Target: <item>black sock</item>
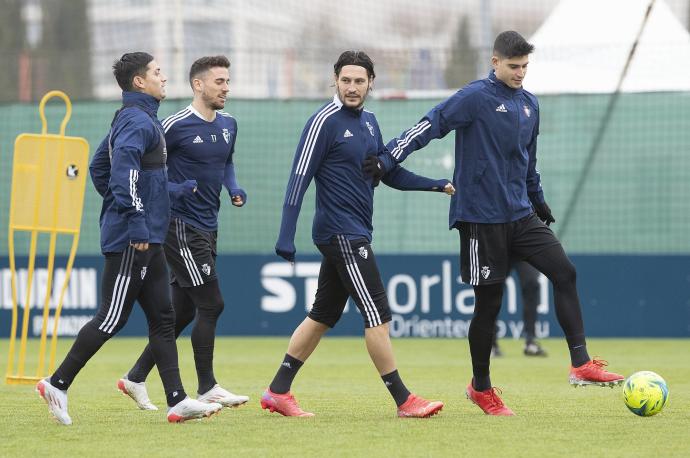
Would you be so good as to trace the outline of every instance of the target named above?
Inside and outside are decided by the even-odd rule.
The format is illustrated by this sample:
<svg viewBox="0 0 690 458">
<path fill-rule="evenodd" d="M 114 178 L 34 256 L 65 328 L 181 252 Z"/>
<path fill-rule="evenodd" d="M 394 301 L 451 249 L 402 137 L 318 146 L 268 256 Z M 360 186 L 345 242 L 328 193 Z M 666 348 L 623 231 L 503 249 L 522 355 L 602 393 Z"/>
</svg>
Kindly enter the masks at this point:
<svg viewBox="0 0 690 458">
<path fill-rule="evenodd" d="M 567 257 L 560 244 L 539 252 L 528 259 L 532 265 L 547 276 L 553 285 L 554 299 L 556 316 L 560 325 L 564 332 L 570 353 L 572 367 L 580 367 L 591 359 L 587 353 L 585 336 L 580 304 L 576 286 L 576 271 L 574 265 Z"/>
<path fill-rule="evenodd" d="M 288 392 L 297 373 L 304 363 L 286 353 L 282 363 L 269 387 L 272 393 L 283 394 Z"/>
<path fill-rule="evenodd" d="M 50 378 L 50 384 L 61 390 L 67 390 L 80 371 L 86 364 L 89 360 L 103 345 L 111 336 L 111 335 L 99 330 L 94 318 L 81 328 L 71 348 L 63 361 Z"/>
<path fill-rule="evenodd" d="M 402 381 L 397 370 L 395 370 L 388 374 L 381 376 L 384 383 L 393 397 L 398 407 L 405 403 L 409 397 L 410 393 Z"/>
<path fill-rule="evenodd" d="M 60 378 L 57 374 L 53 374 L 50 378 L 50 384 L 56 388 L 65 391 L 69 388 L 70 384 L 66 381 Z"/>
<path fill-rule="evenodd" d="M 224 302 L 217 281 L 187 289 L 186 293 L 192 300 L 196 308 L 196 319 L 191 334 L 191 341 L 194 353 L 195 364 L 198 380 L 198 393 L 202 394 L 207 392 L 217 383 L 213 372 L 213 362 L 216 327 L 217 321 L 224 308 Z"/>
<path fill-rule="evenodd" d="M 194 288 L 183 288 L 175 284 L 171 285 L 172 300 L 175 312 L 175 337 L 177 338 L 188 325 L 194 321 L 196 309 L 192 300 L 186 292 Z M 145 382 L 149 374 L 156 364 L 150 344 L 146 347 L 139 358 L 126 376 L 128 380 L 137 383 Z"/>
<path fill-rule="evenodd" d="M 473 371 L 473 386 L 475 390 L 484 391 L 491 388 L 490 373 L 490 358 L 492 345 L 496 332 L 496 319 L 500 310 L 504 283 L 474 286 L 475 298 L 475 311 L 469 328 L 468 335 Z"/>
<path fill-rule="evenodd" d="M 186 392 L 182 389 L 180 389 L 166 394 L 166 398 L 168 406 L 172 407 L 176 405 L 187 397 Z"/>
<path fill-rule="evenodd" d="M 142 383 L 146 381 L 146 375 L 144 375 L 140 372 L 137 371 L 133 369 L 131 369 L 126 375 L 125 377 L 130 381 L 136 383 Z"/>
<path fill-rule="evenodd" d="M 484 376 L 474 376 L 472 382 L 473 388 L 477 391 L 485 391 L 491 388 L 491 380 L 489 374 Z"/>
<path fill-rule="evenodd" d="M 206 346 L 201 346 L 197 345 L 193 350 L 198 380 L 198 393 L 203 394 L 207 392 L 217 384 L 214 374 L 212 361 L 213 359 L 214 345 Z"/>
<path fill-rule="evenodd" d="M 575 345 L 573 346 L 569 345 L 569 350 L 571 359 L 571 363 L 573 367 L 579 367 L 590 361 L 590 358 L 587 351 L 586 345 L 584 344 Z"/>
</svg>

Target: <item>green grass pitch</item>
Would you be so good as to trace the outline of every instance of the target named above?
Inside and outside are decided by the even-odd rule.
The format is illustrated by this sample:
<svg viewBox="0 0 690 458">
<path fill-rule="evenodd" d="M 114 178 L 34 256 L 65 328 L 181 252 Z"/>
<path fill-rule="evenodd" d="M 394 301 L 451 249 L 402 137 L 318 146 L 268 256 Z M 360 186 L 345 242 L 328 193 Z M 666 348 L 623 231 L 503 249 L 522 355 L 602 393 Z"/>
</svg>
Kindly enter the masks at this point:
<svg viewBox="0 0 690 458">
<path fill-rule="evenodd" d="M 670 403 L 656 417 L 640 418 L 629 412 L 622 402 L 622 388 L 572 387 L 567 383 L 568 367 L 567 349 L 562 339 L 545 340 L 549 358 L 524 358 L 520 341 L 502 341 L 505 356 L 492 362 L 492 381 L 503 390 L 503 399 L 518 415 L 511 418 L 488 417 L 466 399 L 463 391 L 471 375 L 467 340 L 393 340 L 399 369 L 408 388 L 424 397 L 443 400 L 446 405 L 440 415 L 427 419 L 397 419 L 394 404 L 368 357 L 362 338 L 325 338 L 296 379 L 292 389 L 303 408 L 316 413 L 315 419 L 286 418 L 260 409 L 259 398 L 278 367 L 287 345 L 288 338 L 219 338 L 216 347 L 216 379 L 231 391 L 251 396 L 248 404 L 238 409 L 226 409 L 213 419 L 169 425 L 165 419 L 165 397 L 156 371 L 148 380 L 150 398 L 162 411 L 154 412 L 136 410 L 133 401 L 117 392 L 114 384 L 136 359 L 145 341 L 118 337 L 107 343 L 80 374 L 70 390 L 69 406 L 74 425 L 65 428 L 51 419 L 45 404 L 30 386 L 0 385 L 0 457 L 40 456 L 382 456 L 512 456 L 576 456 L 593 457 L 644 456 L 649 457 L 690 456 L 690 339 L 589 339 L 590 353 L 608 359 L 611 369 L 628 375 L 639 370 L 652 370 L 665 377 L 670 389 Z M 197 387 L 189 337 L 179 340 L 180 364 L 186 391 L 194 393 Z M 6 369 L 8 340 L 0 340 L 0 368 Z M 72 340 L 61 340 L 58 356 L 63 358 Z M 35 346 L 30 353 L 35 359 Z"/>
</svg>

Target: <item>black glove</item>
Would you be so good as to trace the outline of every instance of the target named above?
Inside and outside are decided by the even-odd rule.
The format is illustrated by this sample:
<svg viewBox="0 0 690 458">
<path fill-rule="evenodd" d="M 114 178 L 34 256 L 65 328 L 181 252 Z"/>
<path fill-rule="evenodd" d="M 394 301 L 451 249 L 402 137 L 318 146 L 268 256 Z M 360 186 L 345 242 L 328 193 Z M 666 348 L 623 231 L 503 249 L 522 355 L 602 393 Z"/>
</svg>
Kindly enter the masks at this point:
<svg viewBox="0 0 690 458">
<path fill-rule="evenodd" d="M 378 185 L 381 179 L 386 173 L 385 166 L 382 160 L 375 155 L 368 155 L 364 160 L 362 164 L 362 169 L 365 175 L 368 175 L 372 177 L 374 187 Z"/>
<path fill-rule="evenodd" d="M 552 214 L 550 208 L 546 202 L 540 203 L 536 202 L 532 202 L 536 213 L 539 218 L 548 226 L 552 223 L 554 223 L 555 219 Z"/>
</svg>

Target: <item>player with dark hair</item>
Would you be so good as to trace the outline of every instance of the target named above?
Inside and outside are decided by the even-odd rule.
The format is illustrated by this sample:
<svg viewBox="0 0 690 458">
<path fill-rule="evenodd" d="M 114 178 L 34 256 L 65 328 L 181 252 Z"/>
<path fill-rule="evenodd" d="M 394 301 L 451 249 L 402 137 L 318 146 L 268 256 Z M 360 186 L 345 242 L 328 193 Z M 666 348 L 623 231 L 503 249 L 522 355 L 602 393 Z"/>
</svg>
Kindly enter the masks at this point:
<svg viewBox="0 0 690 458">
<path fill-rule="evenodd" d="M 463 281 L 474 286 L 475 308 L 468 335 L 474 376 L 467 388 L 467 396 L 486 413 L 492 415 L 513 415 L 492 387 L 489 372 L 491 345 L 496 320 L 501 304 L 504 282 L 513 259 L 525 260 L 548 277 L 553 286 L 557 319 L 565 334 L 571 358 L 570 383 L 578 385 L 586 384 L 609 385 L 622 383 L 623 376 L 605 370 L 606 361 L 590 359 L 587 351 L 581 309 L 576 287 L 576 270 L 548 225 L 556 221 L 544 199 L 536 164 L 536 149 L 539 130 L 539 107 L 536 97 L 521 88 L 533 47 L 518 32 L 508 31 L 497 35 L 491 60 L 493 69 L 487 78 L 469 84 L 435 107 L 413 127 L 387 144 L 391 154 L 377 160 L 376 177 L 434 139 L 443 137 L 452 131 L 456 131 L 454 184 L 459 192 L 450 200 L 449 227 L 459 229 L 461 242 L 461 272 Z"/>
<path fill-rule="evenodd" d="M 340 319 L 349 296 L 353 298 L 364 319 L 367 350 L 383 381 L 397 404 L 399 417 L 428 417 L 440 411 L 444 405 L 437 401 L 428 401 L 409 392 L 398 375 L 389 334 L 390 308 L 371 246 L 374 187 L 378 184 L 363 172 L 361 163 L 368 156 L 388 155 L 374 114 L 362 108 L 375 77 L 373 62 L 366 53 L 359 51 L 345 51 L 334 65 L 336 94 L 331 102 L 324 105 L 308 120 L 298 145 L 285 197 L 280 232 L 276 246 L 276 254 L 293 263 L 295 258 L 294 236 L 303 197 L 313 177 L 316 182 L 316 209 L 312 233 L 314 242 L 323 256 L 314 304 L 308 315 L 292 334 L 285 357 L 268 389 L 263 393 L 261 407 L 288 416 L 314 416 L 300 408 L 289 390 L 298 371 L 317 346 L 321 338 Z M 455 192 L 449 180 L 433 180 L 418 176 L 400 167 L 396 167 L 380 177 L 385 184 L 398 189 Z M 376 166 L 376 162 L 368 161 L 367 167 Z"/>
<path fill-rule="evenodd" d="M 224 56 L 207 56 L 196 60 L 191 67 L 188 79 L 195 96 L 189 106 L 165 119 L 163 124 L 168 152 L 168 173 L 172 199 L 172 219 L 165 242 L 165 254 L 171 273 L 172 300 L 175 311 L 175 334 L 176 338 L 195 319 L 191 337 L 198 380 L 198 400 L 205 402 L 216 402 L 228 407 L 234 407 L 248 402 L 248 397 L 231 393 L 220 386 L 214 376 L 213 363 L 216 323 L 224 308 L 224 303 L 219 286 L 215 266 L 220 195 L 224 184 L 228 192 L 233 206 L 241 207 L 247 202 L 247 196 L 236 180 L 233 160 L 237 131 L 237 121 L 223 110 L 229 89 L 229 60 Z M 156 410 L 149 399 L 144 381 L 155 364 L 151 348 L 148 346 L 128 374 L 117 382 L 119 389 L 133 399 L 142 410 Z"/>
<path fill-rule="evenodd" d="M 166 158 L 166 144 L 162 127 L 156 116 L 160 101 L 165 97 L 165 78 L 152 55 L 141 52 L 124 54 L 113 66 L 114 74 L 123 92 L 123 107 L 116 112 L 108 135 L 98 147 L 90 167 L 93 184 L 103 199 L 100 221 L 102 251 L 106 259 L 102 279 L 102 301 L 96 316 L 82 327 L 65 359 L 52 376 L 38 382 L 37 390 L 47 403 L 50 411 L 60 423 L 68 425 L 72 422 L 67 410 L 67 390 L 79 372 L 100 348 L 125 325 L 135 302 L 139 302 L 146 315 L 149 327 L 149 344 L 163 383 L 169 408 L 167 418 L 171 423 L 209 416 L 223 408 L 219 403 L 203 403 L 186 396 L 180 377 L 177 350 L 174 334 L 174 315 L 168 284 L 168 271 L 162 246 L 168 227 L 170 206 L 167 187 Z"/>
</svg>

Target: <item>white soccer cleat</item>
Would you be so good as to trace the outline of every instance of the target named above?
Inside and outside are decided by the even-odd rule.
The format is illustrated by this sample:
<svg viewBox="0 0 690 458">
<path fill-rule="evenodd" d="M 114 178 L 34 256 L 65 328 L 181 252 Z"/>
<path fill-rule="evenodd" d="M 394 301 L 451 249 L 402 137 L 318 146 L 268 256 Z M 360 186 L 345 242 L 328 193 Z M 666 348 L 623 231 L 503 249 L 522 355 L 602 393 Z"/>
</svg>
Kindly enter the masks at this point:
<svg viewBox="0 0 690 458">
<path fill-rule="evenodd" d="M 216 384 L 216 385 L 204 394 L 200 394 L 197 398 L 197 400 L 205 403 L 211 403 L 213 402 L 218 403 L 225 407 L 237 407 L 244 404 L 249 400 L 249 396 L 237 395 L 228 391 Z"/>
<path fill-rule="evenodd" d="M 180 423 L 192 419 L 199 419 L 210 416 L 217 413 L 222 409 L 222 405 L 214 402 L 208 403 L 201 402 L 186 396 L 186 398 L 168 410 L 167 418 L 170 423 Z"/>
<path fill-rule="evenodd" d="M 51 385 L 48 378 L 38 381 L 36 386 L 36 390 L 42 398 L 47 402 L 50 413 L 55 417 L 55 419 L 59 422 L 65 425 L 71 425 L 72 421 L 67 411 L 68 401 L 66 391 L 61 390 Z"/>
<path fill-rule="evenodd" d="M 145 382 L 133 382 L 124 377 L 117 381 L 117 387 L 123 394 L 128 396 L 134 400 L 140 410 L 159 410 L 150 400 L 147 393 Z"/>
</svg>

